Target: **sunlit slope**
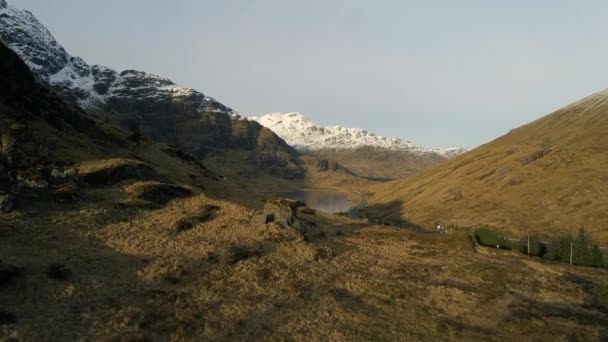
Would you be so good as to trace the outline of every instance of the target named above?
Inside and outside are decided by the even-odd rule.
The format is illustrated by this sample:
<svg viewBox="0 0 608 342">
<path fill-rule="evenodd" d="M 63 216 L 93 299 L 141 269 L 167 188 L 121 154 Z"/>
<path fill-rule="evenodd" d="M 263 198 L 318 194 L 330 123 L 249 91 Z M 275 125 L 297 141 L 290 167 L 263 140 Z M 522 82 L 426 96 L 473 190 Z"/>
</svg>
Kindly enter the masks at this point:
<svg viewBox="0 0 608 342">
<path fill-rule="evenodd" d="M 511 131 L 502 137 L 413 177 L 379 185 L 371 188 L 369 213 L 386 218 L 400 217 L 414 223 L 428 226 L 453 223 L 458 226 L 470 226 L 478 224 L 488 224 L 507 229 L 516 236 L 529 230 L 533 235 L 545 236 L 564 231 L 574 232 L 583 226 L 604 243 L 608 243 L 608 90 L 604 90 L 572 104 L 540 119 Z"/>
</svg>

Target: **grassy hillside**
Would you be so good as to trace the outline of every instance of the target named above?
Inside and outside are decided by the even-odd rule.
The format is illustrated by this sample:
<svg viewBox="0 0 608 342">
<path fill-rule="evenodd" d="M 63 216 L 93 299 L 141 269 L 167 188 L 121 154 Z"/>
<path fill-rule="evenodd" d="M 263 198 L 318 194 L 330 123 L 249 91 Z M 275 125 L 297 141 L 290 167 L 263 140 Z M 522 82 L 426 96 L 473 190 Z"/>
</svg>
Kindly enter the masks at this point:
<svg viewBox="0 0 608 342">
<path fill-rule="evenodd" d="M 334 160 L 343 165 L 359 176 L 374 180 L 382 180 L 395 179 L 413 175 L 447 160 L 440 155 L 434 154 L 417 155 L 407 151 L 395 151 L 381 148 L 369 147 L 361 147 L 356 149 L 329 149 L 310 152 L 321 159 Z"/>
<path fill-rule="evenodd" d="M 467 226 L 486 224 L 503 228 L 515 236 L 529 231 L 534 235 L 542 237 L 559 232 L 576 232 L 580 227 L 584 227 L 603 243 L 608 243 L 608 91 L 601 91 L 531 123 L 513 130 L 504 136 L 416 176 L 372 187 L 369 214 L 377 217 L 398 218 L 427 226 L 442 225 Z"/>
</svg>

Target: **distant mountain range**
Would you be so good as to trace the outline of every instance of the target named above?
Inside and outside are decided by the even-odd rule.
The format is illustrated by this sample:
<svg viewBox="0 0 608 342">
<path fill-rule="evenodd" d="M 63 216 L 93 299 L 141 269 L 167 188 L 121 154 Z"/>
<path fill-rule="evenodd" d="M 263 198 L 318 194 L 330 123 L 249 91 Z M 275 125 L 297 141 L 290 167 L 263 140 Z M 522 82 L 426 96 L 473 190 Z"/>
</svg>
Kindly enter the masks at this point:
<svg viewBox="0 0 608 342">
<path fill-rule="evenodd" d="M 256 170 L 260 170 L 285 178 L 299 178 L 304 176 L 306 170 L 296 151 L 316 152 L 317 156 L 339 162 L 364 177 L 377 178 L 394 178 L 412 174 L 465 151 L 460 148 L 428 148 L 399 138 L 383 137 L 362 129 L 319 126 L 300 113 L 270 114 L 257 118 L 244 118 L 229 107 L 196 90 L 178 85 L 168 79 L 138 70 L 116 71 L 101 65 L 89 65 L 83 59 L 70 55 L 57 41 L 45 26 L 41 24 L 31 12 L 18 9 L 0 0 L 0 40 L 15 52 L 25 62 L 39 82 L 48 83 L 65 101 L 78 105 L 90 114 L 116 122 L 125 129 L 138 131 L 154 141 L 176 146 L 202 159 L 219 155 L 226 170 L 239 169 L 244 163 Z M 238 150 L 246 152 L 229 158 L 227 154 Z"/>
<path fill-rule="evenodd" d="M 452 157 L 467 151 L 462 148 L 431 148 L 416 144 L 399 138 L 380 136 L 366 130 L 357 128 L 349 128 L 338 126 L 320 126 L 301 113 L 293 112 L 291 113 L 275 113 L 264 115 L 260 117 L 252 117 L 248 118 L 255 121 L 272 130 L 292 146 L 301 151 L 314 151 L 330 149 L 356 149 L 364 147 L 368 147 L 399 151 L 407 151 L 417 155 L 436 154 L 445 157 Z"/>
</svg>

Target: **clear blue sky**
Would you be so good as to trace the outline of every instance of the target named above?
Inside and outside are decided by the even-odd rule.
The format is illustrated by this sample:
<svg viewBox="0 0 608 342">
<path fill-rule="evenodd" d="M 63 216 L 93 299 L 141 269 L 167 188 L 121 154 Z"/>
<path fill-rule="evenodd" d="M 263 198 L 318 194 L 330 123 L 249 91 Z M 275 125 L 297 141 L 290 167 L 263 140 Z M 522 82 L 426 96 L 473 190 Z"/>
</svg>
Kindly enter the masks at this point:
<svg viewBox="0 0 608 342">
<path fill-rule="evenodd" d="M 301 111 L 322 124 L 367 128 L 380 134 L 403 137 L 430 146 L 462 146 L 471 148 L 571 102 L 608 86 L 608 19 L 608 1 L 515 0 L 443 1 L 274 0 L 270 1 L 120 0 L 8 0 L 12 5 L 32 11 L 70 53 L 82 57 L 91 64 L 102 64 L 118 69 L 135 68 L 170 78 L 179 84 L 195 88 L 219 100 L 244 115 L 255 115 L 279 111 Z"/>
</svg>

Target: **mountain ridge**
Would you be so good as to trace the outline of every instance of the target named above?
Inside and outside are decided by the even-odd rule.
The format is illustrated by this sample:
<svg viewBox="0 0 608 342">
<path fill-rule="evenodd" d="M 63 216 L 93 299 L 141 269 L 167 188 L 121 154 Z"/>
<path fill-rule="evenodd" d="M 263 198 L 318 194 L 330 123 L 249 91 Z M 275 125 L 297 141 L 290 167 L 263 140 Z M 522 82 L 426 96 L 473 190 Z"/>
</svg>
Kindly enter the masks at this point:
<svg viewBox="0 0 608 342">
<path fill-rule="evenodd" d="M 253 116 L 249 118 L 272 130 L 289 144 L 301 151 L 312 151 L 328 149 L 355 149 L 363 147 L 371 147 L 392 150 L 407 151 L 419 155 L 432 153 L 449 158 L 467 151 L 462 148 L 431 148 L 416 144 L 410 141 L 399 138 L 382 136 L 364 129 L 339 126 L 321 126 L 314 122 L 304 114 L 297 112 L 282 113 L 278 112 L 259 116 Z"/>
<path fill-rule="evenodd" d="M 483 224 L 494 226 L 513 236 L 529 233 L 540 238 L 547 238 L 559 233 L 574 233 L 583 226 L 597 239 L 603 243 L 608 241 L 608 233 L 604 228 L 608 223 L 608 152 L 608 90 L 602 90 L 529 123 L 514 129 L 497 139 L 412 177 L 369 188 L 371 195 L 369 212 L 372 216 L 391 221 L 406 221 L 430 227 L 440 224 L 467 227 Z"/>
<path fill-rule="evenodd" d="M 67 102 L 77 104 L 90 114 L 112 121 L 127 129 L 158 142 L 179 147 L 200 159 L 215 155 L 223 156 L 236 150 L 243 150 L 246 154 L 230 159 L 231 167 L 237 169 L 243 165 L 243 160 L 257 171 L 262 171 L 277 176 L 290 179 L 303 177 L 306 171 L 295 150 L 274 133 L 255 122 L 247 120 L 237 114 L 234 110 L 196 90 L 180 86 L 168 79 L 141 71 L 129 69 L 119 72 L 100 65 L 89 65 L 81 58 L 72 56 L 57 42 L 48 29 L 41 24 L 31 12 L 13 7 L 3 0 L 0 4 L 0 39 L 26 63 L 38 81 L 46 83 Z"/>
<path fill-rule="evenodd" d="M 189 96 L 196 98 L 200 107 L 211 106 L 216 111 L 236 115 L 236 112 L 202 93 L 190 88 L 180 86 L 168 79 L 152 74 L 137 70 L 127 69 L 120 72 L 102 65 L 89 65 L 82 58 L 70 55 L 57 41 L 50 32 L 30 11 L 17 9 L 3 0 L 0 4 L 0 17 L 5 29 L 0 29 L 0 37 L 11 49 L 17 53 L 30 68 L 37 78 L 48 83 L 63 95 L 73 94 L 76 98 L 76 102 L 85 109 L 90 110 L 104 105 L 114 97 L 124 96 L 124 89 L 137 83 L 139 87 L 146 87 L 148 96 L 176 98 Z"/>
</svg>

